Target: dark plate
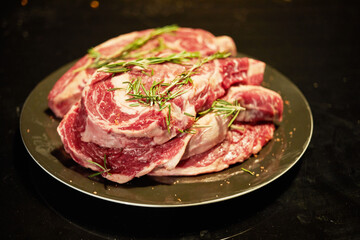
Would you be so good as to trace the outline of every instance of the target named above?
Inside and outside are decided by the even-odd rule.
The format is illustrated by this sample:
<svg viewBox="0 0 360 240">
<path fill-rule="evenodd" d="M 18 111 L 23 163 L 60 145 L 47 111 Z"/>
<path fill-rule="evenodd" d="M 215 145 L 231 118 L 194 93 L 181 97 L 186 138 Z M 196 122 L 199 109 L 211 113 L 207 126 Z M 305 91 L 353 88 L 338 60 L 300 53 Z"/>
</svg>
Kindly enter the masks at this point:
<svg viewBox="0 0 360 240">
<path fill-rule="evenodd" d="M 300 158 L 305 151 L 310 141 L 313 128 L 313 122 L 310 108 L 305 98 L 296 86 L 288 79 L 276 70 L 267 66 L 264 78 L 264 86 L 279 92 L 284 100 L 284 119 L 275 132 L 274 139 L 267 144 L 261 151 L 259 155 L 252 157 L 242 164 L 237 164 L 221 172 L 191 177 L 153 177 L 145 176 L 122 185 L 113 183 L 100 178 L 91 179 L 88 177 L 92 172 L 78 165 L 64 152 L 62 144 L 56 130 L 60 120 L 54 118 L 47 105 L 47 95 L 56 81 L 74 62 L 72 62 L 55 71 L 38 84 L 25 101 L 20 118 L 20 129 L 23 141 L 28 151 L 37 164 L 52 176 L 61 182 L 79 191 L 95 197 L 114 202 L 131 205 L 150 207 L 176 207 L 206 204 L 221 201 L 240 196 L 260 188 L 275 180 L 292 167 Z M 240 170 L 245 168 L 255 172 L 255 176 Z"/>
</svg>

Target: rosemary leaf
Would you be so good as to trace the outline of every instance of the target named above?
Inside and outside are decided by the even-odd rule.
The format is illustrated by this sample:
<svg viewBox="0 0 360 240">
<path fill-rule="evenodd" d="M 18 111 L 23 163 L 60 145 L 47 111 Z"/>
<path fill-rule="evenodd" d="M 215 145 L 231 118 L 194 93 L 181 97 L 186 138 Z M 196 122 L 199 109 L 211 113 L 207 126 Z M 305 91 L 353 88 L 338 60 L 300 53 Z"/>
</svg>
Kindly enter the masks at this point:
<svg viewBox="0 0 360 240">
<path fill-rule="evenodd" d="M 253 172 L 247 169 L 243 168 L 240 169 L 243 170 L 243 171 L 248 173 L 252 175 L 255 175 L 255 172 Z"/>
<path fill-rule="evenodd" d="M 101 169 L 104 170 L 90 175 L 89 176 L 90 178 L 101 174 L 106 173 L 110 175 L 112 174 L 109 173 L 110 169 L 108 169 L 106 165 L 107 163 L 107 158 L 105 153 L 104 155 L 104 159 L 103 157 L 104 165 L 105 166 L 103 166 L 98 163 L 91 160 L 88 160 L 88 162 L 95 165 Z"/>
<path fill-rule="evenodd" d="M 164 108 L 163 106 L 163 109 L 167 107 L 168 107 L 168 113 L 165 117 L 165 121 L 168 133 L 170 133 L 171 116 L 171 104 L 167 104 Z"/>
<path fill-rule="evenodd" d="M 107 91 L 113 91 L 122 89 L 124 88 L 109 88 L 111 89 L 107 89 Z"/>
<path fill-rule="evenodd" d="M 137 107 L 141 105 L 138 103 L 133 103 L 128 105 L 131 107 Z"/>
<path fill-rule="evenodd" d="M 244 131 L 245 129 L 246 128 L 235 125 L 232 124 L 230 127 L 232 129 L 239 130 L 240 131 Z"/>
<path fill-rule="evenodd" d="M 93 178 L 94 177 L 102 174 L 102 172 L 97 172 L 88 176 L 89 178 Z"/>
<path fill-rule="evenodd" d="M 178 129 L 179 132 L 182 133 L 196 134 L 198 132 L 196 130 L 192 129 L 188 129 L 182 130 Z"/>
<path fill-rule="evenodd" d="M 209 125 L 197 125 L 195 124 L 191 127 L 194 128 L 210 128 L 213 126 Z"/>
<path fill-rule="evenodd" d="M 103 170 L 104 172 L 106 170 L 103 166 L 96 162 L 89 160 L 88 161 L 88 162 L 93 164 L 97 166 Z"/>
<path fill-rule="evenodd" d="M 189 113 L 185 112 L 184 111 L 184 115 L 191 117 L 195 117 L 195 116 Z"/>
</svg>

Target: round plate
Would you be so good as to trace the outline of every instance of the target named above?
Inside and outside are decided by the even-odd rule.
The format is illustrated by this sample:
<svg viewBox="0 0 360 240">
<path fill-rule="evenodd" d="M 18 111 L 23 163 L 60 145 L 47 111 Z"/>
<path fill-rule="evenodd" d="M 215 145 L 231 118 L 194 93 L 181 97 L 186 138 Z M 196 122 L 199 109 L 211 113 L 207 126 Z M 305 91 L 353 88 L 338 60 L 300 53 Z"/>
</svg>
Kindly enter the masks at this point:
<svg viewBox="0 0 360 240">
<path fill-rule="evenodd" d="M 278 71 L 268 66 L 266 68 L 263 85 L 280 93 L 284 101 L 284 110 L 283 121 L 277 128 L 273 139 L 263 148 L 259 154 L 250 158 L 242 164 L 236 164 L 221 172 L 189 177 L 155 177 L 145 176 L 131 181 L 122 185 L 110 182 L 101 178 L 88 178 L 93 172 L 76 164 L 65 151 L 56 130 L 60 120 L 55 118 L 47 104 L 47 95 L 55 83 L 75 62 L 71 62 L 51 74 L 38 84 L 25 101 L 20 118 L 20 131 L 25 146 L 36 163 L 52 176 L 66 185 L 86 194 L 109 201 L 131 205 L 151 207 L 176 207 L 206 204 L 221 201 L 243 195 L 260 188 L 273 181 L 290 169 L 300 158 L 305 151 L 310 141 L 313 128 L 313 122 L 310 108 L 305 98 L 296 86 Z M 245 168 L 255 172 L 254 176 L 240 169 Z"/>
</svg>

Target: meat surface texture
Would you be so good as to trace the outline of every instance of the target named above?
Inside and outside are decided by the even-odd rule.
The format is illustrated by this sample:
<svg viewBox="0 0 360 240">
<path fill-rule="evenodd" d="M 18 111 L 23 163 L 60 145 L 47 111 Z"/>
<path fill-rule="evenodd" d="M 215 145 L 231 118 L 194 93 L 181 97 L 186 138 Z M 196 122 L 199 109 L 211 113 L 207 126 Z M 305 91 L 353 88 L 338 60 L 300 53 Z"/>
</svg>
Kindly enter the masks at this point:
<svg viewBox="0 0 360 240">
<path fill-rule="evenodd" d="M 227 94 L 223 99 L 228 101 L 232 101 L 237 100 L 240 105 L 246 109 L 245 111 L 241 111 L 237 117 L 236 121 L 243 122 L 253 123 L 262 122 L 274 122 L 279 123 L 282 121 L 283 105 L 283 100 L 279 94 L 269 89 L 259 86 L 237 86 L 230 88 Z"/>
<path fill-rule="evenodd" d="M 126 58 L 137 58 L 138 56 L 145 57 L 154 56 L 185 51 L 190 52 L 199 52 L 203 56 L 207 56 L 219 51 L 230 52 L 235 55 L 236 49 L 234 42 L 230 37 L 226 36 L 215 37 L 210 33 L 201 29 L 179 28 L 175 31 L 153 36 L 144 44 L 139 48 L 132 51 L 131 54 L 127 54 Z M 94 62 L 94 58 L 87 54 L 77 61 L 74 66 L 69 69 L 56 83 L 48 95 L 48 105 L 57 117 L 63 117 L 66 113 L 80 98 L 82 90 L 91 76 L 95 72 L 96 68 L 85 68 Z M 121 35 L 115 38 L 109 40 L 95 47 L 94 50 L 101 54 L 102 57 L 109 58 L 115 57 L 115 53 L 119 53 L 133 42 L 140 39 L 145 39 L 157 30 L 155 29 L 148 29 L 150 30 L 137 31 Z"/>
<path fill-rule="evenodd" d="M 227 58 L 225 59 L 218 59 L 205 64 L 198 69 L 196 74 L 192 75 L 192 84 L 184 85 L 181 90 L 186 92 L 167 103 L 171 106 L 159 112 L 159 106 L 155 105 L 150 107 L 141 105 L 137 106 L 130 106 L 129 97 L 126 88 L 128 82 L 132 82 L 136 79 L 140 79 L 145 89 L 149 90 L 154 81 L 159 82 L 169 83 L 176 77 L 187 71 L 189 67 L 177 64 L 169 63 L 151 66 L 154 75 L 145 74 L 142 69 L 134 68 L 128 72 L 116 75 L 97 71 L 90 80 L 88 85 L 84 89 L 82 99 L 82 106 L 88 114 L 85 129 L 81 136 L 84 142 L 93 142 L 104 147 L 113 147 L 120 148 L 128 146 L 139 147 L 150 145 L 160 145 L 175 137 L 179 132 L 188 128 L 194 124 L 194 117 L 187 116 L 185 113 L 195 116 L 197 112 L 204 110 L 210 107 L 213 101 L 221 97 L 225 94 L 227 87 L 233 84 L 259 84 L 263 77 L 263 68 L 259 71 L 253 71 L 253 65 L 265 65 L 262 62 L 247 58 Z M 166 124 L 169 113 L 171 107 L 171 123 Z M 115 88 L 122 88 L 115 91 L 106 91 Z"/>
<path fill-rule="evenodd" d="M 218 145 L 203 153 L 195 155 L 189 158 L 179 162 L 175 169 L 156 168 L 150 175 L 157 176 L 189 176 L 221 171 L 236 163 L 242 162 L 247 159 L 253 154 L 257 154 L 268 141 L 273 138 L 273 133 L 275 129 L 274 124 L 270 123 L 266 124 L 260 124 L 256 125 L 244 124 L 235 125 L 244 130 L 232 130 L 228 131 L 224 140 Z"/>
<path fill-rule="evenodd" d="M 240 111 L 235 121 L 238 122 L 255 124 L 265 122 L 275 122 L 279 123 L 282 121 L 283 101 L 280 95 L 273 91 L 260 86 L 240 85 L 242 86 L 236 86 L 230 87 L 226 95 L 221 99 L 231 102 L 237 101 L 241 106 L 245 108 L 243 111 Z M 197 154 L 205 152 L 224 140 L 225 137 L 228 130 L 228 125 L 231 119 L 230 117 L 226 117 L 213 113 L 209 113 L 197 120 L 197 125 L 212 126 L 205 128 L 200 128 L 196 130 L 187 146 L 186 150 L 182 158 L 185 159 Z"/>
<path fill-rule="evenodd" d="M 176 166 L 184 152 L 191 135 L 185 134 L 179 136 L 164 144 L 153 147 L 150 146 L 141 148 L 105 148 L 91 142 L 85 142 L 81 140 L 81 133 L 84 129 L 84 123 L 86 116 L 76 103 L 58 126 L 58 132 L 64 145 L 65 149 L 78 164 L 98 172 L 102 172 L 102 176 L 112 181 L 119 183 L 124 183 L 129 181 L 135 177 L 140 177 L 152 171 L 155 167 L 167 164 Z M 104 166 L 101 169 L 97 164 Z M 104 157 L 107 160 L 105 165 Z M 109 171 L 104 171 L 104 169 L 109 169 Z"/>
<path fill-rule="evenodd" d="M 272 138 L 272 124 L 254 125 L 239 125 L 246 130 L 242 131 L 232 130 L 228 132 L 228 124 L 230 119 L 214 113 L 209 113 L 197 120 L 196 124 L 212 126 L 209 128 L 202 128 L 198 129 L 196 134 L 181 134 L 163 144 L 154 146 L 149 145 L 142 147 L 134 147 L 128 146 L 124 148 L 102 147 L 95 143 L 91 142 L 86 142 L 82 140 L 82 134 L 85 130 L 87 118 L 87 114 L 77 103 L 59 124 L 58 131 L 64 144 L 65 149 L 72 157 L 77 162 L 81 165 L 96 171 L 102 172 L 103 170 L 93 163 L 104 165 L 104 155 L 108 156 L 106 166 L 111 171 L 107 172 L 103 172 L 103 176 L 108 179 L 119 183 L 123 183 L 128 181 L 135 177 L 139 177 L 149 173 L 156 175 L 176 175 L 180 174 L 193 175 L 204 173 L 204 171 L 211 171 L 216 167 L 219 171 L 234 163 L 245 160 L 249 156 L 258 152 L 267 141 Z M 266 114 L 260 114 L 263 109 L 262 105 L 270 106 L 272 109 L 281 108 L 275 104 L 275 106 L 261 100 L 260 96 L 265 96 L 270 95 L 275 97 L 279 97 L 276 93 L 259 86 L 248 88 L 249 93 L 252 92 L 251 98 L 258 100 L 252 103 L 258 107 L 250 110 L 250 114 L 258 116 L 265 116 L 265 119 L 255 118 L 261 122 L 267 120 Z M 215 160 L 218 156 L 216 151 L 226 152 L 230 149 L 237 149 L 241 151 L 235 154 L 236 159 L 229 161 L 223 161 Z M 244 98 L 241 94 L 237 95 L 232 94 L 234 88 L 236 89 L 240 87 L 231 87 L 228 93 L 224 98 L 232 101 Z M 214 163 L 198 168 L 203 162 L 210 163 L 213 159 Z M 196 171 L 190 163 L 198 161 L 200 165 L 196 165 Z M 245 90 L 247 86 L 242 86 Z M 240 138 L 240 135 L 242 140 L 236 140 Z M 278 102 L 274 100 L 270 102 Z"/>
</svg>

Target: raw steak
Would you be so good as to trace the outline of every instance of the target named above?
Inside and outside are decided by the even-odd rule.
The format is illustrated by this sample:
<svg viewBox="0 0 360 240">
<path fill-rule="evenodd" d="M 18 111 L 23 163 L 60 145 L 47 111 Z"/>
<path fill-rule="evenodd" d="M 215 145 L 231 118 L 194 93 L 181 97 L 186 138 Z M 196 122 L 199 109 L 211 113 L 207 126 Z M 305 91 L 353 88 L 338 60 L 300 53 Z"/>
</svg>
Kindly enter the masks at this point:
<svg viewBox="0 0 360 240">
<path fill-rule="evenodd" d="M 221 143 L 207 151 L 203 153 L 195 155 L 185 160 L 179 162 L 175 169 L 158 168 L 153 170 L 149 175 L 158 176 L 189 176 L 220 171 L 227 168 L 231 165 L 237 163 L 242 162 L 247 159 L 253 154 L 257 154 L 268 141 L 273 138 L 273 133 L 275 129 L 274 124 L 270 123 L 265 124 L 252 125 L 248 124 L 240 124 L 236 126 L 243 128 L 245 130 L 239 130 L 233 129 L 227 132 L 225 140 Z"/>
<path fill-rule="evenodd" d="M 210 33 L 200 29 L 182 28 L 178 28 L 175 32 L 165 33 L 154 37 L 141 47 L 131 52 L 126 58 L 133 58 L 151 56 L 161 54 L 185 51 L 192 52 L 200 52 L 204 57 L 219 51 L 231 52 L 234 56 L 236 53 L 236 48 L 232 39 L 227 36 L 222 36 L 217 38 Z M 92 68 L 88 68 L 78 71 L 76 71 L 94 62 L 94 59 L 87 54 L 83 57 L 58 80 L 51 91 L 48 96 L 48 105 L 57 117 L 63 117 L 73 104 L 80 100 L 81 92 L 87 81 L 96 69 Z M 137 31 L 119 36 L 102 43 L 93 49 L 98 52 L 104 57 L 112 57 L 116 53 L 122 50 L 129 44 L 140 38 L 149 36 L 156 29 L 147 29 L 149 30 Z"/>
<path fill-rule="evenodd" d="M 283 101 L 279 94 L 269 89 L 259 86 L 241 85 L 243 86 L 236 86 L 230 87 L 227 94 L 222 99 L 232 103 L 237 100 L 240 105 L 246 109 L 240 112 L 236 119 L 237 122 L 249 123 L 270 122 L 280 123 L 282 121 Z M 224 140 L 226 135 L 231 117 L 224 118 L 224 117 L 215 113 L 209 113 L 197 120 L 196 124 L 204 126 L 212 126 L 207 128 L 201 128 L 195 129 L 196 132 L 191 139 L 182 158 L 185 159 L 196 154 L 202 153 L 208 150 Z"/>
<path fill-rule="evenodd" d="M 231 87 L 226 95 L 223 99 L 231 102 L 237 100 L 240 105 L 246 109 L 246 111 L 241 111 L 236 120 L 241 122 L 254 123 L 263 121 L 274 122 L 278 123 L 282 121 L 283 105 L 283 100 L 279 94 L 269 89 L 259 86 L 238 86 L 234 87 Z"/>
<path fill-rule="evenodd" d="M 131 71 L 116 75 L 99 71 L 94 74 L 83 91 L 81 106 L 87 114 L 86 125 L 82 135 L 82 140 L 86 142 L 92 142 L 104 147 L 113 147 L 118 148 L 129 147 L 138 147 L 160 145 L 175 137 L 179 132 L 192 126 L 195 118 L 184 114 L 195 115 L 199 111 L 209 108 L 213 101 L 223 96 L 227 88 L 234 84 L 259 85 L 262 80 L 265 66 L 263 62 L 247 58 L 228 58 L 224 59 L 217 59 L 201 66 L 191 78 L 193 83 L 181 86 L 181 91 L 187 92 L 166 103 L 171 106 L 170 119 L 168 107 L 159 112 L 159 106 L 130 106 L 131 102 L 127 101 L 130 97 L 125 89 L 128 83 L 140 78 L 144 87 L 148 92 L 154 81 L 169 83 L 175 78 L 188 70 L 190 66 L 170 63 L 151 65 L 151 74 L 135 66 Z M 114 88 L 124 88 L 113 91 L 106 91 Z M 168 119 L 170 123 L 166 124 Z"/>
<path fill-rule="evenodd" d="M 86 113 L 82 112 L 78 105 L 80 104 L 75 104 L 69 112 L 63 119 L 58 127 L 58 132 L 64 145 L 65 149 L 78 164 L 91 169 L 95 171 L 102 172 L 102 176 L 112 181 L 119 183 L 124 183 L 129 181 L 135 177 L 139 177 L 148 173 L 157 166 L 162 165 L 166 163 L 176 165 L 179 161 L 191 136 L 188 134 L 183 134 L 164 144 L 153 147 L 148 146 L 143 148 L 107 148 L 101 147 L 94 143 L 81 141 L 81 132 L 84 131 L 84 122 L 86 118 Z M 105 171 L 94 163 L 94 162 L 102 166 L 110 171 Z M 103 159 L 106 158 L 106 166 Z"/>
</svg>

